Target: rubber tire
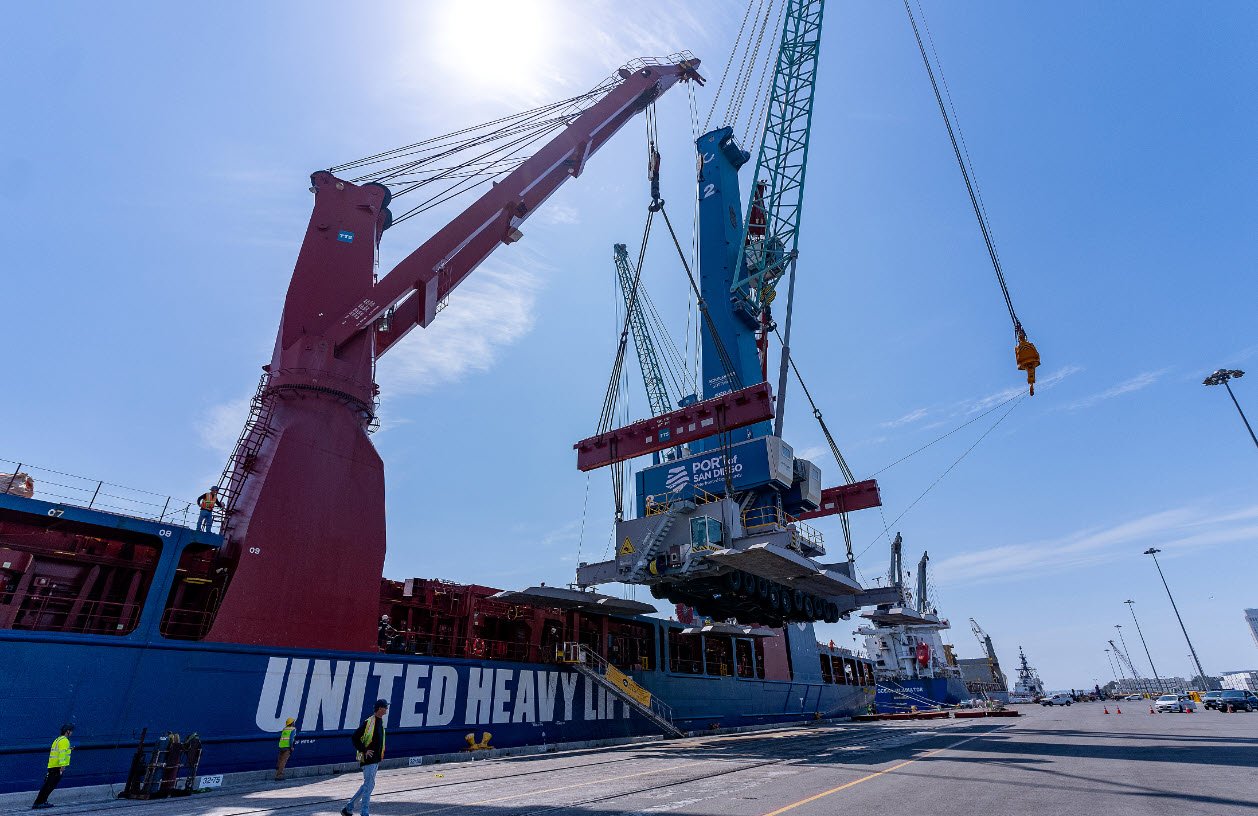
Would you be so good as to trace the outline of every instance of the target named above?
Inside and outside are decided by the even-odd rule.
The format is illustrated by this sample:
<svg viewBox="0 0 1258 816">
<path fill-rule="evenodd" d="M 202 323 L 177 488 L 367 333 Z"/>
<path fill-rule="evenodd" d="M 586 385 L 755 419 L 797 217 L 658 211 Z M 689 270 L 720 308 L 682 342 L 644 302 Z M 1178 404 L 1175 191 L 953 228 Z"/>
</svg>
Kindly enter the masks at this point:
<svg viewBox="0 0 1258 816">
<path fill-rule="evenodd" d="M 729 573 L 725 576 L 725 586 L 734 594 L 741 594 L 743 589 L 743 575 L 741 571 L 736 570 Z"/>
<path fill-rule="evenodd" d="M 770 582 L 765 578 L 761 576 L 755 578 L 755 588 L 756 596 L 762 601 L 767 600 L 770 586 Z"/>
<path fill-rule="evenodd" d="M 792 603 L 792 607 L 797 613 L 801 613 L 803 609 L 805 594 L 800 590 L 793 590 L 791 597 Z"/>
<path fill-rule="evenodd" d="M 660 583 L 650 585 L 649 590 L 652 597 L 656 599 L 667 599 L 671 586 L 668 584 Z"/>
<path fill-rule="evenodd" d="M 834 624 L 839 622 L 841 615 L 838 604 L 835 602 L 829 602 L 829 613 L 828 622 Z"/>
<path fill-rule="evenodd" d="M 791 592 L 788 590 L 782 590 L 779 595 L 779 607 L 782 617 L 786 620 L 790 620 L 795 610 Z"/>
<path fill-rule="evenodd" d="M 816 613 L 816 605 L 814 604 L 812 596 L 805 594 L 803 604 L 803 615 L 810 620 L 814 620 L 817 618 Z"/>
<path fill-rule="evenodd" d="M 775 615 L 779 615 L 781 610 L 780 605 L 781 596 L 776 585 L 770 585 L 767 591 L 766 604 L 767 608 Z"/>
</svg>

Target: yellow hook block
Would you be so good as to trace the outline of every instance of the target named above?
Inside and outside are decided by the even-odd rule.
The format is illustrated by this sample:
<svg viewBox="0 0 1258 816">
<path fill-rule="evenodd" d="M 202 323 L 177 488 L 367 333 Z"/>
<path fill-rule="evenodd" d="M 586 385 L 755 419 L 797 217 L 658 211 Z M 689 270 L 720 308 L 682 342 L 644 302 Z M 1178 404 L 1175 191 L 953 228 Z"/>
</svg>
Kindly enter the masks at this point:
<svg viewBox="0 0 1258 816">
<path fill-rule="evenodd" d="M 1015 349 L 1015 357 L 1018 369 L 1026 371 L 1028 384 L 1030 388 L 1029 395 L 1034 396 L 1034 386 L 1036 379 L 1036 368 L 1041 364 L 1040 355 L 1034 344 L 1028 341 L 1023 333 Z"/>
</svg>

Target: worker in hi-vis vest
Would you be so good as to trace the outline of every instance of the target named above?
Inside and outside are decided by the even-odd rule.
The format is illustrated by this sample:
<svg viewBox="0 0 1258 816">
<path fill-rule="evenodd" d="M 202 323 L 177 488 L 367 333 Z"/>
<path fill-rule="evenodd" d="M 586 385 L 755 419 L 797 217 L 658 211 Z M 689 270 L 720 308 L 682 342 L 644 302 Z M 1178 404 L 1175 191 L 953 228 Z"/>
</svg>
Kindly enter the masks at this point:
<svg viewBox="0 0 1258 816">
<path fill-rule="evenodd" d="M 380 699 L 375 702 L 373 714 L 360 725 L 351 737 L 363 775 L 363 782 L 353 796 L 341 811 L 342 816 L 353 816 L 353 804 L 361 798 L 361 816 L 370 816 L 370 799 L 374 786 L 379 763 L 383 757 L 385 745 L 385 726 L 389 705 L 388 700 Z"/>
<path fill-rule="evenodd" d="M 207 492 L 198 497 L 197 504 L 200 509 L 197 526 L 198 532 L 210 532 L 213 520 L 213 511 L 219 507 L 220 503 L 218 499 L 218 486 L 211 486 Z"/>
<path fill-rule="evenodd" d="M 284 727 L 280 732 L 278 743 L 278 756 L 274 779 L 279 782 L 285 778 L 285 767 L 292 753 L 297 731 L 294 726 L 295 718 L 287 718 Z"/>
<path fill-rule="evenodd" d="M 31 809 L 46 809 L 54 806 L 46 801 L 60 781 L 66 768 L 70 766 L 72 747 L 69 738 L 75 727 L 71 724 L 62 725 L 59 736 L 52 743 L 49 755 L 46 777 L 34 803 Z"/>
</svg>

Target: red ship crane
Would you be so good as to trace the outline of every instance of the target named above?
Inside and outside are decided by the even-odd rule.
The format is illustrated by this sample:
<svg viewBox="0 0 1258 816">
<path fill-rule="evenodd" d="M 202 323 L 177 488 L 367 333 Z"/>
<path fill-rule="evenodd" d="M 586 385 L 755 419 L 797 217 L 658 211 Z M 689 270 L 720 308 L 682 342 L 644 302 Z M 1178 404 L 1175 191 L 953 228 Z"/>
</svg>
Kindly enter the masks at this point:
<svg viewBox="0 0 1258 816">
<path fill-rule="evenodd" d="M 430 325 L 442 301 L 498 247 L 521 239 L 520 225 L 568 179 L 580 175 L 590 157 L 631 119 L 679 81 L 703 81 L 696 70 L 700 61 L 687 54 L 664 61 L 637 61 L 619 71 L 618 80 L 545 145 L 513 169 L 382 278 L 374 281 L 378 242 L 391 223 L 389 188 L 377 183 L 354 184 L 323 170 L 311 176 L 314 207 L 286 296 L 274 352 L 251 417 L 222 482 L 227 496 L 226 555 L 235 561 L 232 576 L 208 640 L 315 648 L 375 648 L 378 595 L 385 554 L 385 500 L 383 464 L 367 434 L 378 389 L 374 381 L 374 362 L 416 326 Z"/>
</svg>

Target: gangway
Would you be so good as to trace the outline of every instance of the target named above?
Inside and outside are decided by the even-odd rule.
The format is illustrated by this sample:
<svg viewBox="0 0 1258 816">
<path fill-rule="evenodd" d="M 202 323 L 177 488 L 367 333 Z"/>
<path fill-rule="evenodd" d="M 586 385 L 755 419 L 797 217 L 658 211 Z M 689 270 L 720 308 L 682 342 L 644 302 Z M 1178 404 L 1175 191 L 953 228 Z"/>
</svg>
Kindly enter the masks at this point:
<svg viewBox="0 0 1258 816">
<path fill-rule="evenodd" d="M 684 737 L 685 733 L 674 724 L 672 709 L 602 657 L 584 644 L 573 642 L 563 644 L 562 662 L 573 666 L 578 672 L 607 689 L 663 731 L 666 736 L 674 738 Z"/>
</svg>

